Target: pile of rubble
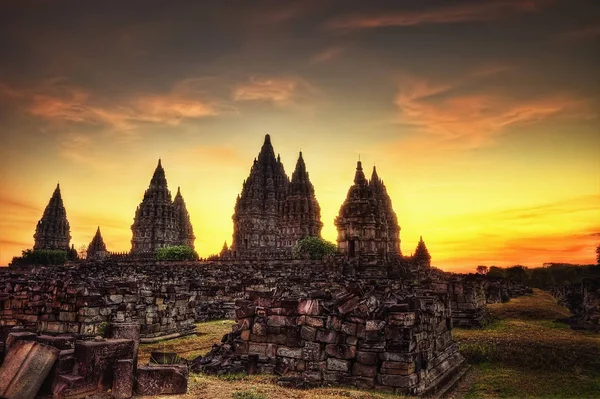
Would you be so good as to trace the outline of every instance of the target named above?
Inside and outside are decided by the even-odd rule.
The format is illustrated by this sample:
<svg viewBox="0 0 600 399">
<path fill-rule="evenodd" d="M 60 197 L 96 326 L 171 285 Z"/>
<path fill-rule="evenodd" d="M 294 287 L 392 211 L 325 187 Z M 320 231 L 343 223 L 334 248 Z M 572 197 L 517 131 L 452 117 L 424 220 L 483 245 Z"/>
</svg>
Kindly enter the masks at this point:
<svg viewBox="0 0 600 399">
<path fill-rule="evenodd" d="M 56 399 L 75 399 L 110 390 L 114 399 L 123 399 L 132 397 L 134 392 L 141 395 L 176 394 L 186 393 L 187 389 L 188 367 L 184 364 L 159 364 L 151 363 L 145 366 L 138 366 L 137 362 L 140 328 L 138 324 L 110 324 L 108 330 L 109 338 L 96 337 L 92 340 L 77 340 L 71 335 L 50 336 L 4 328 L 2 336 L 5 340 L 6 357 L 0 366 L 0 397 L 8 399 L 26 399 L 38 396 L 50 396 Z"/>
<path fill-rule="evenodd" d="M 214 347 L 209 355 L 193 360 L 191 370 L 211 373 L 248 372 L 275 373 L 281 376 L 280 384 L 307 387 L 331 384 L 343 384 L 409 394 L 422 394 L 435 391 L 461 370 L 464 360 L 452 338 L 452 321 L 448 294 L 431 292 L 418 294 L 383 287 L 371 287 L 371 289 L 350 288 L 314 293 L 309 297 L 275 296 L 259 293 L 251 296 L 249 300 L 237 300 L 236 305 L 237 324 L 233 332 L 223 337 L 223 344 Z"/>
</svg>

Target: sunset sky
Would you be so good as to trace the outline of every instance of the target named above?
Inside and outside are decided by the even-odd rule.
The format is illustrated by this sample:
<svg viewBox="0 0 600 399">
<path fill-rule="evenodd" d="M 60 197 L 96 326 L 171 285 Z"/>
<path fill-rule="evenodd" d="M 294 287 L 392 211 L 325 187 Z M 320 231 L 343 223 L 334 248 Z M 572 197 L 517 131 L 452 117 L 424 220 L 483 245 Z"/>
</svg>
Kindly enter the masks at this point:
<svg viewBox="0 0 600 399">
<path fill-rule="evenodd" d="M 400 223 L 403 254 L 411 254 L 421 234 L 431 252 L 433 264 L 446 270 L 471 271 L 479 264 L 538 266 L 545 262 L 593 263 L 600 238 L 600 1 L 521 0 L 267 1 L 233 0 L 181 1 L 4 1 L 0 2 L 0 265 L 5 265 L 24 248 L 32 248 L 35 226 L 59 181 L 75 248 L 89 243 L 99 225 L 109 251 L 129 251 L 133 217 L 160 156 L 172 195 L 180 185 L 196 234 L 196 247 L 201 257 L 220 251 L 224 241 L 231 242 L 233 205 L 267 132 L 290 176 L 301 149 L 322 210 L 323 236 L 334 242 L 336 233 L 333 221 L 352 181 L 359 154 L 369 176 L 374 163 L 387 187 Z"/>
</svg>

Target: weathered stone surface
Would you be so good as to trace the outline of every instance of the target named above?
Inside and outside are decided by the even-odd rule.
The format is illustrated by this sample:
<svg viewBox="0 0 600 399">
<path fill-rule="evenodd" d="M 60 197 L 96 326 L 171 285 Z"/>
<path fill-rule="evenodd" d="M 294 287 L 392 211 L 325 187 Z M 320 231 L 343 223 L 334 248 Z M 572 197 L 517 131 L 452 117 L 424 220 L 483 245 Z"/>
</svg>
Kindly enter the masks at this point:
<svg viewBox="0 0 600 399">
<path fill-rule="evenodd" d="M 9 333 L 5 343 L 6 351 L 9 352 L 11 348 L 16 342 L 23 341 L 37 341 L 37 334 L 30 332 L 13 332 Z"/>
<path fill-rule="evenodd" d="M 327 361 L 327 370 L 334 371 L 348 372 L 350 369 L 351 362 L 344 360 L 333 358 L 328 358 Z"/>
<path fill-rule="evenodd" d="M 188 374 L 187 366 L 183 365 L 162 365 L 158 366 L 139 366 L 137 372 L 136 385 L 136 393 L 143 396 L 169 394 L 184 394 L 187 392 Z"/>
<path fill-rule="evenodd" d="M 134 363 L 133 359 L 119 359 L 115 365 L 112 392 L 112 396 L 116 399 L 125 399 L 129 398 L 133 395 L 134 379 Z"/>
<path fill-rule="evenodd" d="M 20 340 L 11 345 L 7 353 L 6 359 L 0 367 L 0 397 L 10 399 L 33 399 L 36 395 L 53 366 L 59 355 L 59 350 L 50 346 L 31 341 Z"/>
</svg>

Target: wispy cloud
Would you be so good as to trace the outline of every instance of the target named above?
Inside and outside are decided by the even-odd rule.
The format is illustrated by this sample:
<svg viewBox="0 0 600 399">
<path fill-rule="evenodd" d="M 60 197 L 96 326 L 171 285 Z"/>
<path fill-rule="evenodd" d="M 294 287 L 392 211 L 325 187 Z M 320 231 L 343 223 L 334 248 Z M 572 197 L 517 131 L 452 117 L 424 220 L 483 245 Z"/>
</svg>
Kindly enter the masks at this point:
<svg viewBox="0 0 600 399">
<path fill-rule="evenodd" d="M 252 77 L 249 82 L 243 83 L 236 86 L 233 91 L 232 96 L 235 101 L 250 101 L 269 102 L 279 106 L 286 106 L 295 104 L 314 95 L 315 89 L 307 82 L 297 77 L 270 77 Z"/>
<path fill-rule="evenodd" d="M 74 85 L 63 79 L 52 79 L 34 88 L 20 90 L 4 85 L 3 90 L 5 95 L 23 101 L 29 114 L 55 123 L 82 123 L 96 125 L 105 125 L 121 131 L 127 131 L 133 129 L 140 123 L 150 123 L 176 125 L 185 119 L 202 118 L 219 114 L 218 106 L 215 102 L 190 93 L 187 86 L 192 80 L 183 81 L 177 84 L 167 93 L 134 94 L 118 100 L 108 101 L 96 96 L 90 91 Z"/>
<path fill-rule="evenodd" d="M 368 15 L 360 14 L 348 15 L 331 20 L 328 25 L 331 29 L 359 29 L 401 26 L 412 26 L 426 24 L 442 24 L 494 20 L 507 17 L 514 14 L 533 13 L 537 12 L 552 2 L 551 0 L 489 0 L 458 4 L 454 4 L 419 10 L 408 10 Z"/>
<path fill-rule="evenodd" d="M 495 137 L 514 125 L 538 122 L 556 117 L 575 118 L 592 118 L 597 116 L 588 100 L 569 93 L 552 93 L 535 97 L 524 98 L 504 93 L 479 85 L 474 90 L 472 80 L 496 70 L 492 69 L 477 71 L 466 77 L 452 81 L 437 82 L 421 77 L 406 74 L 400 77 L 395 103 L 400 113 L 401 122 L 409 124 L 415 127 L 427 136 L 421 135 L 417 140 L 436 140 L 443 141 L 448 145 L 471 148 L 489 144 Z"/>
<path fill-rule="evenodd" d="M 321 63 L 333 60 L 339 58 L 346 50 L 346 48 L 342 46 L 333 46 L 324 49 L 315 54 L 310 61 L 314 64 Z"/>
<path fill-rule="evenodd" d="M 596 39 L 600 36 L 600 25 L 594 25 L 590 26 L 582 27 L 567 31 L 560 35 L 559 40 L 567 42 L 580 41 Z"/>
</svg>

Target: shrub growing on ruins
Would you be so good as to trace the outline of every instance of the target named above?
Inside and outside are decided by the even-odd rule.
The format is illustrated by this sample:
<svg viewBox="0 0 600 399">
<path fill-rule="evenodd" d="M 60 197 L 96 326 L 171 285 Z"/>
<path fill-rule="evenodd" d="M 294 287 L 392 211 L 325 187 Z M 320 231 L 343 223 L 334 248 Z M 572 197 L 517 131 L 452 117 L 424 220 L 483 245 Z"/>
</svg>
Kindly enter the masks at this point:
<svg viewBox="0 0 600 399">
<path fill-rule="evenodd" d="M 336 245 L 319 237 L 311 236 L 302 238 L 293 249 L 293 257 L 299 259 L 299 258 L 322 259 L 326 256 L 334 254 L 337 249 Z"/>
<path fill-rule="evenodd" d="M 46 249 L 40 250 L 34 250 L 28 249 L 22 251 L 22 257 L 14 257 L 11 264 L 15 266 L 26 265 L 63 265 L 67 260 L 67 251 L 61 250 L 50 250 Z"/>
<path fill-rule="evenodd" d="M 179 246 L 169 246 L 157 249 L 155 253 L 156 260 L 198 260 L 198 254 L 190 247 L 181 245 Z"/>
</svg>

